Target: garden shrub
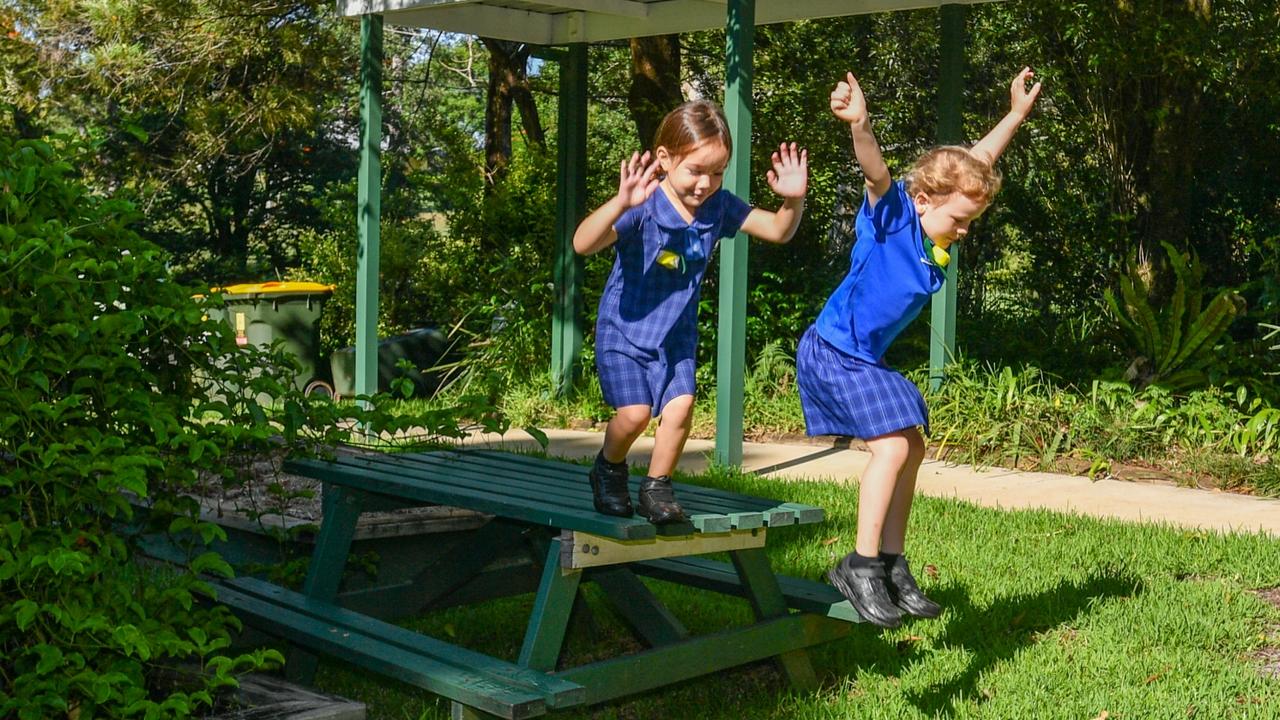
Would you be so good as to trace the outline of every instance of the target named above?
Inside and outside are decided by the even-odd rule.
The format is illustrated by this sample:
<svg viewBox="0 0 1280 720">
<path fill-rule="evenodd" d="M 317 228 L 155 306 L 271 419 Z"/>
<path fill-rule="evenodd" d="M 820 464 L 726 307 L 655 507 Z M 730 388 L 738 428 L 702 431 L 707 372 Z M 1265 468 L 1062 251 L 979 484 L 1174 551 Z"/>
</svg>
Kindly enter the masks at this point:
<svg viewBox="0 0 1280 720">
<path fill-rule="evenodd" d="M 379 410 L 381 397 L 360 405 L 305 398 L 293 387 L 291 359 L 279 349 L 237 348 L 227 324 L 206 317 L 212 307 L 192 299 L 192 290 L 173 281 L 161 252 L 129 228 L 138 217 L 126 202 L 92 196 L 73 168 L 46 142 L 0 138 L 0 347 L 0 582 L 0 718 L 189 717 L 214 706 L 217 688 L 235 684 L 235 675 L 283 660 L 275 651 L 227 654 L 236 621 L 226 609 L 208 601 L 217 593 L 205 578 L 230 575 L 230 567 L 206 546 L 223 535 L 217 527 L 201 521 L 191 490 L 212 478 L 225 484 L 243 481 L 254 459 L 280 460 L 290 452 L 322 453 L 352 438 L 352 428 L 382 445 L 399 439 L 416 444 L 464 434 L 459 417 L 482 419 L 489 429 L 505 429 L 487 406 L 473 404 L 393 417 Z M 186 570 L 152 583 L 125 528 L 135 523 L 132 501 L 149 506 L 148 520 L 190 542 Z"/>
</svg>

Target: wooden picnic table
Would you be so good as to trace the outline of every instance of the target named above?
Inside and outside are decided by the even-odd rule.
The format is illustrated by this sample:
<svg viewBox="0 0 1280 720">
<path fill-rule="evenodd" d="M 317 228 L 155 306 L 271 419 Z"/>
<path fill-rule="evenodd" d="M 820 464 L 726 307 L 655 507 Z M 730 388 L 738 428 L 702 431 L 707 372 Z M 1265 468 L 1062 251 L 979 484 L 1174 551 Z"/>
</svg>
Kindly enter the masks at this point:
<svg viewBox="0 0 1280 720">
<path fill-rule="evenodd" d="M 690 522 L 656 527 L 642 518 L 618 518 L 595 513 L 584 466 L 486 449 L 395 454 L 340 455 L 332 460 L 294 460 L 284 469 L 324 482 L 324 516 L 306 581 L 300 593 L 251 577 L 220 582 L 218 597 L 249 624 L 279 636 L 300 650 L 289 657 L 291 677 L 308 680 L 315 668 L 315 653 L 327 654 L 450 698 L 455 718 L 528 718 L 556 709 L 600 702 L 775 656 L 791 682 L 805 688 L 817 683 L 805 648 L 846 635 L 860 617 L 835 589 L 823 583 L 775 575 L 765 553 L 766 538 L 776 529 L 823 520 L 822 508 L 754 497 L 701 486 L 675 484 Z M 339 603 L 339 590 L 360 513 L 427 504 L 457 506 L 493 515 L 491 520 L 472 534 L 464 552 L 451 551 L 408 587 L 388 590 L 380 604 L 414 608 L 442 598 L 482 573 L 498 556 L 531 552 L 539 565 L 535 599 L 519 655 L 512 663 L 411 631 L 381 619 L 370 601 Z M 581 582 L 595 582 L 649 649 L 566 669 L 557 665 Z M 638 575 L 747 598 L 755 612 L 755 623 L 694 638 Z M 710 553 L 728 553 L 730 562 L 707 559 Z M 632 477 L 633 496 L 641 478 Z"/>
</svg>

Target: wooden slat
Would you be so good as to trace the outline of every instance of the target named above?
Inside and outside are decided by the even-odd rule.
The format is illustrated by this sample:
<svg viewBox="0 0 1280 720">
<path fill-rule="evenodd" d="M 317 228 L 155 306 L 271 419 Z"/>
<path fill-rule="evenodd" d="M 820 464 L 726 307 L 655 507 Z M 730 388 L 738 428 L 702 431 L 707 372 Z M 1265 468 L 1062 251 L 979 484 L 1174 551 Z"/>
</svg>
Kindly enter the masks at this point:
<svg viewBox="0 0 1280 720">
<path fill-rule="evenodd" d="M 740 579 L 732 564 L 696 557 L 687 557 L 642 562 L 632 566 L 632 571 L 654 578 L 693 586 L 735 596 L 746 596 Z M 777 579 L 788 605 L 792 609 L 850 622 L 863 622 L 862 618 L 843 596 L 833 587 L 824 583 L 779 575 Z"/>
<path fill-rule="evenodd" d="M 269 623 L 286 614 L 302 616 L 314 621 L 311 625 L 295 623 L 312 633 L 317 631 L 346 638 L 361 637 L 414 654 L 511 688 L 534 693 L 551 707 L 560 708 L 580 704 L 586 695 L 580 685 L 451 644 L 327 603 L 315 600 L 264 581 L 251 578 L 240 578 L 219 583 L 218 599 L 234 608 L 241 607 L 246 597 L 268 604 L 262 619 Z M 439 692 L 447 697 L 472 705 L 467 699 Z M 289 635 L 296 642 L 303 642 Z"/>
<path fill-rule="evenodd" d="M 569 669 L 556 674 L 581 684 L 588 689 L 587 703 L 592 704 L 670 684 L 847 636 L 850 625 L 809 614 L 795 614 L 655 648 L 647 651 Z"/>
<path fill-rule="evenodd" d="M 454 505 L 549 527 L 571 527 L 621 539 L 640 539 L 657 535 L 654 526 L 642 519 L 613 518 L 593 512 L 587 513 L 526 496 L 517 497 L 471 487 L 449 486 L 436 482 L 415 481 L 393 473 L 371 467 L 363 468 L 331 463 L 318 463 L 306 461 L 291 461 L 284 466 L 288 472 L 381 494 L 438 504 Z"/>
<path fill-rule="evenodd" d="M 389 644 L 354 630 L 344 629 L 297 612 L 289 612 L 275 603 L 225 587 L 219 588 L 219 601 L 229 606 L 247 622 L 263 630 L 288 638 L 291 642 L 335 657 L 501 717 L 516 720 L 546 714 L 546 703 L 539 693 L 523 688 L 513 688 L 462 668 Z"/>
<path fill-rule="evenodd" d="M 585 467 L 558 461 L 484 450 L 478 451 L 421 453 L 390 455 L 373 460 L 364 457 L 364 463 L 391 464 L 396 466 L 421 465 L 464 478 L 487 483 L 498 481 L 512 485 L 531 484 L 554 495 L 584 500 L 588 506 L 590 496 Z M 675 488 L 682 504 L 695 514 L 744 514 L 742 521 L 733 523 L 733 527 L 748 529 L 754 526 L 755 519 L 750 513 L 771 511 L 773 526 L 798 522 L 816 522 L 822 519 L 822 509 L 806 505 L 744 495 L 702 486 L 676 483 Z M 632 476 L 631 491 L 636 492 L 641 478 Z"/>
<path fill-rule="evenodd" d="M 529 471 L 543 474 L 557 472 L 585 477 L 587 467 L 557 460 L 546 459 L 491 450 L 473 450 L 464 452 L 446 451 L 455 455 L 464 455 L 474 459 L 473 463 L 482 459 L 490 462 L 521 465 Z M 747 495 L 705 486 L 685 483 L 674 483 L 677 491 L 709 503 L 723 502 L 738 510 L 761 510 L 782 505 L 784 501 Z"/>
</svg>

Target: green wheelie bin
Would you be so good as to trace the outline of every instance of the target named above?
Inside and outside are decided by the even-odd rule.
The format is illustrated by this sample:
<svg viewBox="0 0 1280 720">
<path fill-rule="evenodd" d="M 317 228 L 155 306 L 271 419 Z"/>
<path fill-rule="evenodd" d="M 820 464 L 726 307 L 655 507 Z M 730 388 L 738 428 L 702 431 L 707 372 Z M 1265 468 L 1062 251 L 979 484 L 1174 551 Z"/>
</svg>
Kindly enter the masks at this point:
<svg viewBox="0 0 1280 720">
<path fill-rule="evenodd" d="M 234 330 L 237 344 L 243 346 L 268 347 L 278 340 L 296 359 L 301 368 L 294 379 L 296 387 L 308 394 L 318 391 L 334 394 L 328 377 L 327 364 L 321 364 L 319 328 L 318 324 L 324 303 L 332 293 L 334 286 L 319 283 L 286 281 L 230 285 L 212 290 L 221 294 L 225 305 L 222 315 Z"/>
</svg>

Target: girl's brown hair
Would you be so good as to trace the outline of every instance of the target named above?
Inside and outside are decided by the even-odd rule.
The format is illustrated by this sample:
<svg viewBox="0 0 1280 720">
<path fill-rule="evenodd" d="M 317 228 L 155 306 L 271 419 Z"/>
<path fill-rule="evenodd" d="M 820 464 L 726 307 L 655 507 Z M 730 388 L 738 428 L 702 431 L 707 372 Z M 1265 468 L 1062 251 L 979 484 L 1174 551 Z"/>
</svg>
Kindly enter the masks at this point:
<svg viewBox="0 0 1280 720">
<path fill-rule="evenodd" d="M 998 192 L 1002 181 L 1001 174 L 990 164 L 976 157 L 962 146 L 939 146 L 923 154 L 914 164 L 905 178 L 907 192 L 913 196 L 921 192 L 934 197 L 942 197 L 958 192 L 979 203 L 989 204 Z"/>
<path fill-rule="evenodd" d="M 716 140 L 723 144 L 730 156 L 732 156 L 732 139 L 726 119 L 720 107 L 712 102 L 704 100 L 695 100 L 683 103 L 665 116 L 656 134 L 654 141 L 654 152 L 660 146 L 665 148 L 671 156 L 680 157 L 707 140 Z"/>
</svg>

